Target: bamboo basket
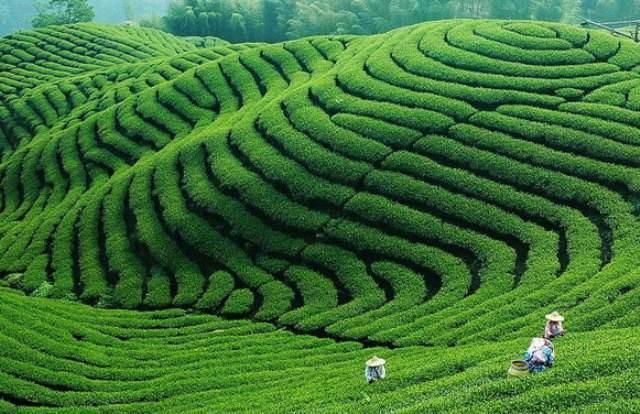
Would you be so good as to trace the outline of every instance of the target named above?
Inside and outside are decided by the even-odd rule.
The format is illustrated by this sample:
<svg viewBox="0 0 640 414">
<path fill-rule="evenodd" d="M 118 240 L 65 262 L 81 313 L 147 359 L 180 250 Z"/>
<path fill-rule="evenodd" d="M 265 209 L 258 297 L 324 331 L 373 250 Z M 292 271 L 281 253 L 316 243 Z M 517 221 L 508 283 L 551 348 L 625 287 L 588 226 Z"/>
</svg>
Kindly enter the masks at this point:
<svg viewBox="0 0 640 414">
<path fill-rule="evenodd" d="M 520 377 L 525 376 L 529 374 L 529 371 L 527 363 L 523 360 L 513 360 L 510 367 L 508 371 L 508 376 L 511 377 Z"/>
</svg>

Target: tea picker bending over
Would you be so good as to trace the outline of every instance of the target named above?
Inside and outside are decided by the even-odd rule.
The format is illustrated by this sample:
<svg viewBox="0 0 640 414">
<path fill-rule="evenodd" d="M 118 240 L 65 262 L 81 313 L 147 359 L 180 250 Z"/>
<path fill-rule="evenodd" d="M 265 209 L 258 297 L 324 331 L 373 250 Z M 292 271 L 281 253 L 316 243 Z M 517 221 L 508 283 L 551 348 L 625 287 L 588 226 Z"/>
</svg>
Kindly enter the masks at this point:
<svg viewBox="0 0 640 414">
<path fill-rule="evenodd" d="M 366 361 L 365 374 L 366 379 L 369 384 L 385 377 L 385 369 L 384 365 L 386 361 L 383 359 L 376 356 Z"/>
<path fill-rule="evenodd" d="M 541 372 L 548 368 L 552 367 L 555 361 L 555 353 L 553 345 L 549 339 L 543 338 L 533 338 L 524 356 L 524 359 L 528 366 L 530 372 Z"/>
</svg>

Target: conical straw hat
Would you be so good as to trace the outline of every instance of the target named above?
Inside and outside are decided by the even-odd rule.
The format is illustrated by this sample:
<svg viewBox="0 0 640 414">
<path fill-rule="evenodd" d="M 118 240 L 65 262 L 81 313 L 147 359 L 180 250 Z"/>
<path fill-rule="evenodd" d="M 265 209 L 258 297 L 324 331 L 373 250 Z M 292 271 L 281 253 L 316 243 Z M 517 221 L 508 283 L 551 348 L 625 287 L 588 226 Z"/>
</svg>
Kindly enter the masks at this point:
<svg viewBox="0 0 640 414">
<path fill-rule="evenodd" d="M 547 320 L 555 322 L 560 322 L 564 321 L 564 317 L 560 315 L 557 311 L 555 311 L 545 316 Z"/>
<path fill-rule="evenodd" d="M 386 361 L 383 359 L 376 356 L 373 357 L 367 361 L 366 360 L 366 365 L 369 367 L 376 367 L 384 365 Z"/>
</svg>

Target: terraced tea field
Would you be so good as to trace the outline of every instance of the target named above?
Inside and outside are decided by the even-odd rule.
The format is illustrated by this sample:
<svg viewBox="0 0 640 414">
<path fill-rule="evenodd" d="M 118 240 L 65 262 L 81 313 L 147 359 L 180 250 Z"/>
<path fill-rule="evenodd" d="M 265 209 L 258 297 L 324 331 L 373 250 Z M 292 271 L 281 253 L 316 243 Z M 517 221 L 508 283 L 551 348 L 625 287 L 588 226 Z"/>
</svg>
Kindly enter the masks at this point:
<svg viewBox="0 0 640 414">
<path fill-rule="evenodd" d="M 0 412 L 15 413 L 312 413 L 541 412 L 640 412 L 638 396 L 640 313 L 640 222 L 640 45 L 601 32 L 548 23 L 458 20 L 424 24 L 370 37 L 335 36 L 308 38 L 275 45 L 249 44 L 200 48 L 197 39 L 181 39 L 152 30 L 83 24 L 18 33 L 0 40 L 0 281 Z M 552 370 L 517 381 L 506 379 L 506 368 L 542 330 L 545 313 L 557 309 L 567 317 L 568 336 L 557 341 L 558 362 Z M 388 379 L 372 385 L 365 384 L 362 365 L 373 353 L 387 360 Z"/>
</svg>

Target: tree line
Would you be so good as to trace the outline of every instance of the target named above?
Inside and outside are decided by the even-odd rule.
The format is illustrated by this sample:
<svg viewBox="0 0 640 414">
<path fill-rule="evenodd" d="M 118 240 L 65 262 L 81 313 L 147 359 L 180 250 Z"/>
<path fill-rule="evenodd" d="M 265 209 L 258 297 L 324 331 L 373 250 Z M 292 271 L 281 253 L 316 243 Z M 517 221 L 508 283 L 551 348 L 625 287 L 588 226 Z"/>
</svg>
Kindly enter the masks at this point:
<svg viewBox="0 0 640 414">
<path fill-rule="evenodd" d="M 0 0 L 0 36 L 33 25 L 37 27 L 42 26 L 94 20 L 115 23 L 125 20 L 141 20 L 141 24 L 165 30 L 177 35 L 194 36 L 215 36 L 234 42 L 260 41 L 273 42 L 319 34 L 374 34 L 417 22 L 456 18 L 533 19 L 553 21 L 574 22 L 583 17 L 601 21 L 609 21 L 635 18 L 640 20 L 640 0 L 30 0 Z"/>
<path fill-rule="evenodd" d="M 631 16 L 640 17 L 640 0 L 173 0 L 165 17 L 146 24 L 160 27 L 177 35 L 204 36 L 217 36 L 233 42 L 260 41 L 272 42 L 318 34 L 370 34 L 383 32 L 396 27 L 426 21 L 457 18 L 535 19 L 553 21 L 573 22 L 583 17 L 604 21 L 627 19 Z"/>
</svg>

